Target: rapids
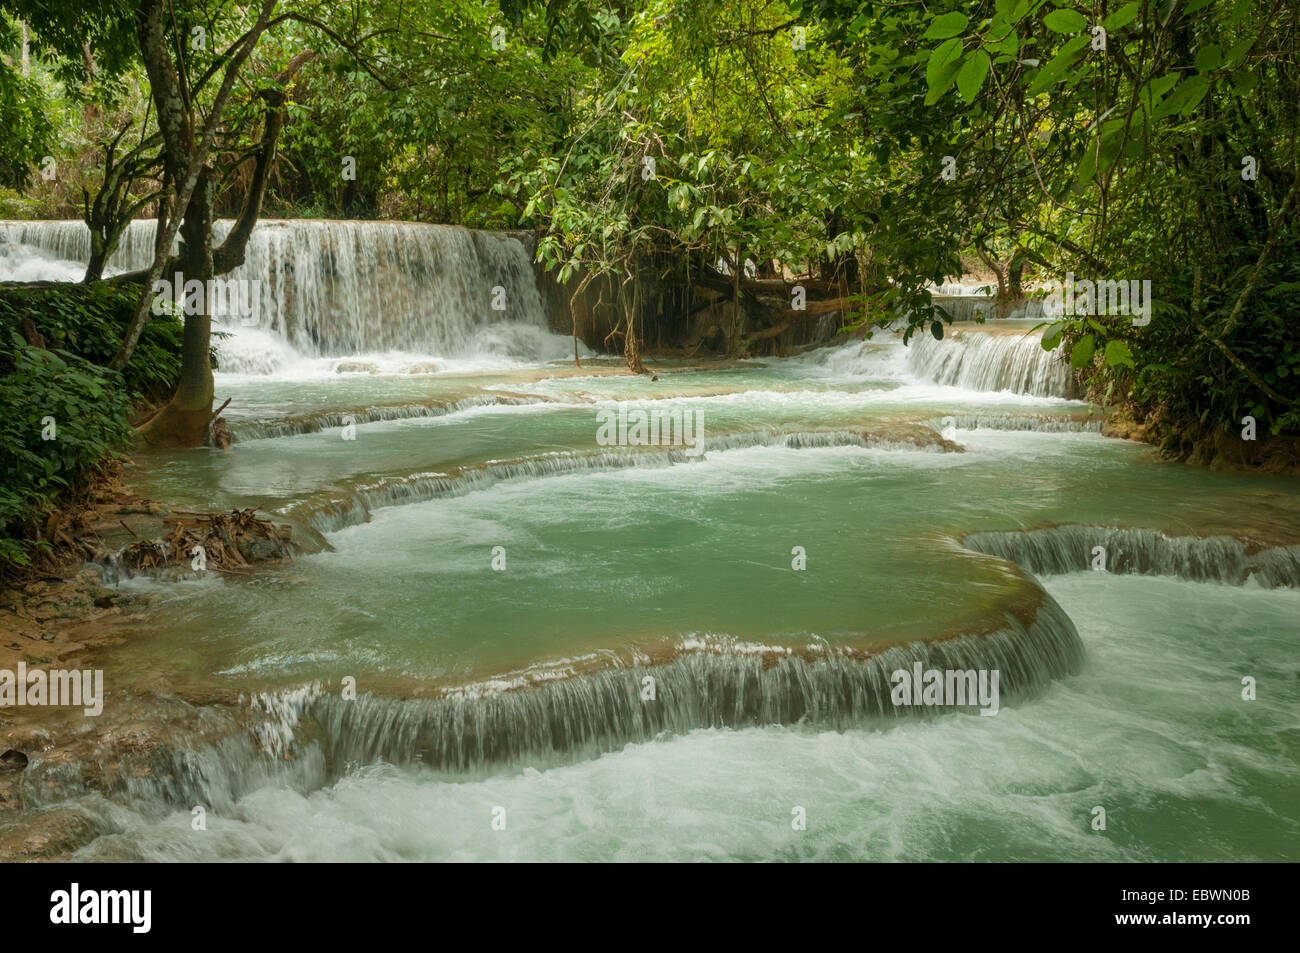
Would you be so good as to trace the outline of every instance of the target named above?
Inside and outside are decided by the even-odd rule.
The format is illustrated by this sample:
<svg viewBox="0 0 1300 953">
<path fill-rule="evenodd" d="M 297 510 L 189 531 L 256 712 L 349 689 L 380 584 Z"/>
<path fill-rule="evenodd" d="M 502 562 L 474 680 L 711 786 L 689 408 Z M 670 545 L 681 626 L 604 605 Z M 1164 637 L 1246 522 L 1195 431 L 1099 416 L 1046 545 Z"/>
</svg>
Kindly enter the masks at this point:
<svg viewBox="0 0 1300 953">
<path fill-rule="evenodd" d="M 1155 462 L 1150 447 L 1102 438 L 1100 410 L 1078 399 L 1066 365 L 1041 348 L 1032 320 L 956 324 L 941 341 L 889 332 L 785 358 L 724 364 L 648 361 L 656 381 L 589 354 L 574 368 L 569 338 L 551 332 L 533 279 L 527 237 L 397 223 L 262 222 L 243 273 L 267 296 L 257 322 L 226 324 L 215 385 L 237 443 L 230 452 L 138 453 L 127 479 L 140 495 L 182 507 L 257 506 L 319 542 L 291 562 L 249 575 L 155 580 L 104 568 L 115 585 L 156 594 L 155 606 L 94 660 L 106 670 L 108 726 L 175 716 L 210 728 L 172 732 L 139 772 L 78 770 L 36 755 L 24 781 L 28 803 L 85 818 L 93 830 L 77 859 L 997 859 L 1286 859 L 1300 850 L 1300 737 L 1295 730 L 1300 597 L 1300 503 L 1291 480 L 1215 473 Z M 1003 703 L 995 718 L 972 710 L 907 712 L 890 703 L 891 672 L 914 665 L 1001 672 Z M 74 223 L 0 223 L 0 278 L 75 278 L 88 248 Z M 631 403 L 638 409 L 695 413 L 702 420 L 704 454 L 695 459 L 676 446 L 599 446 L 597 413 Z M 112 268 L 140 268 L 150 248 L 148 224 L 135 225 Z M 192 806 L 209 808 L 209 830 L 190 830 Z M 1108 833 L 1089 829 L 1096 804 L 1112 818 Z M 1258 700 L 1242 700 L 1245 676 L 1258 680 Z M 795 807 L 807 809 L 808 830 L 791 830 Z M 489 826 L 496 807 L 509 819 L 503 832 Z"/>
</svg>

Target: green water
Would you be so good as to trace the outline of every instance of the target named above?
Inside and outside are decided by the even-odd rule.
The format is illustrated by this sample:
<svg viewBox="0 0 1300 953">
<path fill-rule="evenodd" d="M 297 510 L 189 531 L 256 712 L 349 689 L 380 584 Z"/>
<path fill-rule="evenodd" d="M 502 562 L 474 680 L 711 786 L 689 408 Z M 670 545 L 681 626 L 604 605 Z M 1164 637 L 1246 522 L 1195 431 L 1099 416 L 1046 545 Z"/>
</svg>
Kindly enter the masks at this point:
<svg viewBox="0 0 1300 953">
<path fill-rule="evenodd" d="M 1078 420 L 1089 408 L 1080 402 L 960 390 L 914 376 L 900 347 L 889 342 L 711 371 L 658 366 L 659 380 L 541 368 L 449 376 L 218 378 L 241 423 L 496 393 L 532 401 L 358 425 L 352 440 L 337 426 L 275 439 L 242 439 L 231 452 L 199 451 L 142 457 L 131 480 L 141 495 L 191 506 L 259 505 L 268 513 L 323 529 L 329 548 L 250 577 L 209 574 L 175 583 L 121 582 L 160 593 L 158 606 L 103 662 L 122 689 L 141 679 L 254 693 L 355 678 L 360 692 L 419 695 L 662 659 L 691 649 L 839 651 L 975 631 L 1042 596 L 1036 582 L 1010 563 L 963 548 L 965 534 L 1070 524 L 1153 528 L 1174 535 L 1240 534 L 1278 544 L 1300 541 L 1300 503 L 1293 480 L 1226 475 L 1156 462 L 1150 448 L 1082 432 L 1043 432 L 1044 422 Z M 461 778 L 408 765 L 360 764 L 309 789 L 272 784 L 244 795 L 199 841 L 187 836 L 186 814 L 155 811 L 84 849 L 86 858 L 451 859 L 1294 859 L 1300 846 L 1297 592 L 1088 572 L 1043 581 L 1077 626 L 1087 656 L 1082 670 L 988 719 L 958 714 L 894 726 L 832 732 L 796 725 L 696 730 L 565 764 L 518 764 Z M 605 450 L 635 457 L 639 449 L 599 447 L 597 413 L 624 402 L 700 413 L 707 452 L 690 462 L 647 451 L 615 469 L 583 469 L 580 460 Z M 388 499 L 372 489 L 429 474 L 500 473 L 504 464 L 562 458 L 569 471 L 482 482 L 431 498 Z M 782 437 L 835 431 L 878 434 L 883 444 L 790 448 Z M 943 432 L 965 452 L 906 443 L 899 428 L 920 423 Z M 954 420 L 976 416 L 1040 429 L 966 429 Z M 734 449 L 708 449 L 708 440 L 766 434 Z M 1259 700 L 1240 700 L 1241 676 L 1258 678 Z M 509 807 L 508 831 L 490 830 L 494 805 Z M 344 501 L 365 497 L 348 521 L 330 517 Z M 1108 831 L 1089 828 L 1095 805 L 1107 807 Z M 791 830 L 791 809 L 807 808 L 808 830 Z"/>
</svg>

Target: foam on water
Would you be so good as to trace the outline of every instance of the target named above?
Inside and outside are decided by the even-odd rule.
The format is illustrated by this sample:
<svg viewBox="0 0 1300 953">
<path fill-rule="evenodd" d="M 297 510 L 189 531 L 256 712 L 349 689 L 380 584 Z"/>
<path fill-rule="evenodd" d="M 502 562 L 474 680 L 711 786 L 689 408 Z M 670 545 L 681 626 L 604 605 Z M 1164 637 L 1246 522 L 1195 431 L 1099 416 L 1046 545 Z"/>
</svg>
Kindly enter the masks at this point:
<svg viewBox="0 0 1300 953">
<path fill-rule="evenodd" d="M 1300 765 L 1293 728 L 1297 689 L 1293 631 L 1300 604 L 1292 590 L 1249 593 L 1182 581 L 1075 574 L 1048 583 L 1089 644 L 1090 662 L 1079 674 L 1056 683 L 1031 702 L 1003 709 L 997 717 L 959 716 L 899 723 L 888 730 L 825 731 L 794 726 L 704 730 L 626 746 L 594 760 L 475 778 L 382 763 L 355 768 L 324 788 L 275 783 L 246 792 L 227 811 L 209 813 L 207 832 L 192 833 L 188 808 L 140 812 L 91 797 L 81 807 L 106 833 L 75 856 L 85 860 L 663 860 L 983 860 L 1216 861 L 1291 860 L 1300 850 Z M 1240 702 L 1236 673 L 1258 671 L 1268 687 L 1253 704 Z M 1092 808 L 1107 806 L 1108 832 L 1091 830 Z M 805 808 L 807 831 L 791 830 L 791 810 Z M 491 830 L 492 810 L 506 808 L 506 830 Z M 1225 705 L 1242 710 L 1238 718 L 1223 718 Z"/>
<path fill-rule="evenodd" d="M 1079 396 L 1068 362 L 1063 360 L 1059 350 L 1046 352 L 1041 346 L 1041 334 L 990 334 L 969 330 L 951 331 L 941 342 L 924 333 L 915 334 L 910 341 L 909 366 L 917 376 L 940 383 L 978 391 L 1009 391 L 1020 394 L 1071 398 Z"/>
<path fill-rule="evenodd" d="M 160 454 L 147 468 L 170 502 L 192 493 L 205 505 L 242 496 L 329 532 L 335 548 L 262 574 L 161 585 L 125 582 L 171 596 L 117 653 L 129 672 L 164 670 L 184 684 L 252 692 L 236 710 L 243 721 L 213 742 L 179 735 L 98 794 L 87 793 L 76 766 L 35 757 L 24 779 L 26 801 L 84 812 L 100 834 L 78 859 L 835 859 L 1140 860 L 1293 859 L 1300 849 L 1295 650 L 1300 547 L 1284 545 L 1295 524 L 1292 488 L 1148 465 L 1148 449 L 1104 440 L 1076 394 L 1068 366 L 1020 329 L 965 327 L 903 345 L 896 332 L 791 358 L 650 378 L 513 374 L 521 365 L 571 356 L 572 339 L 547 332 L 524 237 L 399 223 L 262 222 L 239 275 L 263 283 L 261 317 L 219 342 L 217 386 L 237 396 L 227 416 L 241 442 L 231 453 Z M 1002 669 L 1008 704 L 994 717 L 901 718 L 886 704 L 889 669 L 910 664 Z M 706 455 L 696 460 L 677 448 L 595 448 L 595 410 L 651 399 L 705 415 Z M 0 223 L 0 274 L 78 279 L 89 244 L 81 223 Z M 132 225 L 111 269 L 143 268 L 151 251 L 152 223 Z M 891 436 L 917 420 L 961 444 L 962 453 Z M 324 684 L 344 670 L 371 680 L 354 703 Z M 1277 528 L 1240 538 L 1213 535 L 1252 512 Z M 191 832 L 189 806 L 210 805 L 208 831 Z M 510 573 L 485 568 L 495 545 L 510 549 Z M 1240 702 L 1241 675 L 1260 678 L 1259 701 Z M 349 416 L 358 425 L 355 445 L 327 432 Z M 658 707 L 648 709 L 639 693 L 646 675 L 657 678 Z M 1086 572 L 1096 545 L 1108 550 L 1108 573 Z M 809 572 L 791 570 L 794 545 L 809 547 Z M 1098 803 L 1111 819 L 1104 837 L 1088 827 Z M 196 717 L 234 723 L 230 707 L 211 706 Z M 808 831 L 791 831 L 791 808 L 807 809 Z M 494 806 L 507 807 L 507 831 L 490 830 Z M 1216 526 L 1177 535 L 1144 526 Z M 507 312 L 491 309 L 492 289 L 504 289 Z"/>
<path fill-rule="evenodd" d="M 338 371 L 338 357 L 374 366 L 372 373 L 409 373 L 412 366 L 424 365 L 424 373 L 511 367 L 573 355 L 572 340 L 549 332 L 533 269 L 528 235 L 474 231 L 458 227 L 409 223 L 285 220 L 259 220 L 248 243 L 244 262 L 222 280 L 256 282 L 256 312 L 240 320 L 216 318 L 213 325 L 230 336 L 216 342 L 220 368 L 230 373 L 306 377 Z M 90 253 L 89 231 L 78 221 L 0 223 L 0 280 L 79 280 Z M 152 263 L 154 221 L 132 221 L 106 268 L 106 274 L 145 269 Z M 213 230 L 217 243 L 228 233 L 232 223 L 222 220 Z"/>
</svg>

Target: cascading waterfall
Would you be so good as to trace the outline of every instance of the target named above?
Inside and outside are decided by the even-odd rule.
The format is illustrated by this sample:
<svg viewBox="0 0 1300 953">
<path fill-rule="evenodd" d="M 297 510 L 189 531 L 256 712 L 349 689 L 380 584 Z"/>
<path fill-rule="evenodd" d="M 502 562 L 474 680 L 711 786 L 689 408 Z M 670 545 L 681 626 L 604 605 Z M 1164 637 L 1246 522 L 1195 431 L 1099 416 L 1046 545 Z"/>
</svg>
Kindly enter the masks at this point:
<svg viewBox="0 0 1300 953">
<path fill-rule="evenodd" d="M 551 764 L 592 757 L 628 744 L 703 728 L 795 723 L 836 730 L 931 715 L 934 709 L 893 705 L 891 673 L 920 664 L 925 669 L 999 672 L 999 705 L 1032 696 L 1049 682 L 1078 672 L 1085 653 L 1073 623 L 1056 602 L 1040 590 L 1036 614 L 1026 623 L 1008 611 L 1005 626 L 993 632 L 897 645 L 865 657 L 848 652 L 807 658 L 778 651 L 744 654 L 689 650 L 662 664 L 609 669 L 536 683 L 522 690 L 462 692 L 434 699 L 395 699 L 363 694 L 349 701 L 316 685 L 253 697 L 243 713 L 259 721 L 240 730 L 231 723 L 224 737 L 192 746 L 168 745 L 149 755 L 150 770 L 108 771 L 108 795 L 126 794 L 133 806 L 161 812 L 198 803 L 223 811 L 231 809 L 244 794 L 268 784 L 284 785 L 305 793 L 327 785 L 351 768 L 383 762 L 460 772 L 491 770 L 522 763 Z M 66 776 L 57 765 L 44 763 L 25 779 L 25 793 L 38 805 L 86 793 L 79 776 Z M 654 679 L 655 699 L 642 698 L 646 676 Z M 978 710 L 974 699 L 964 709 Z"/>
<path fill-rule="evenodd" d="M 926 424 L 940 431 L 949 428 L 968 430 L 978 429 L 1051 433 L 1101 433 L 1105 421 L 1100 415 L 1075 418 L 1032 414 L 956 414 L 928 420 Z"/>
<path fill-rule="evenodd" d="M 704 454 L 695 455 L 686 449 L 617 449 L 590 451 L 563 451 L 522 458 L 461 467 L 452 472 L 419 473 L 358 486 L 347 497 L 299 504 L 286 510 L 286 515 L 301 519 L 323 535 L 367 522 L 375 509 L 435 499 L 460 496 L 509 480 L 534 479 L 586 472 L 666 467 L 704 460 Z M 762 430 L 752 432 L 715 436 L 702 440 L 700 445 L 706 453 L 760 447 L 779 447 L 795 450 L 848 447 L 929 452 L 950 452 L 942 443 L 922 444 L 864 431 L 837 430 L 833 431 L 782 432 Z"/>
<path fill-rule="evenodd" d="M 259 721 L 218 741 L 160 749 L 149 777 L 120 775 L 117 783 L 137 807 L 153 803 L 158 811 L 199 802 L 227 809 L 245 793 L 272 782 L 305 792 L 327 785 L 351 768 L 383 762 L 469 774 L 524 764 L 545 765 L 592 757 L 634 743 L 697 729 L 799 723 L 832 730 L 877 725 L 932 712 L 892 704 L 890 675 L 898 669 L 999 670 L 1001 699 L 1021 699 L 1080 669 L 1085 653 L 1073 622 L 1053 598 L 1030 582 L 1037 603 L 1030 614 L 1005 612 L 1005 624 L 995 631 L 892 646 L 873 655 L 846 650 L 797 654 L 781 649 L 735 652 L 685 647 L 665 664 L 634 664 L 560 677 L 545 674 L 518 684 L 470 686 L 436 698 L 391 698 L 365 694 L 348 701 L 318 685 L 255 696 L 246 712 Z M 1063 525 L 1032 531 L 974 533 L 964 539 L 967 549 L 1017 562 L 1026 570 L 1044 575 L 1088 570 L 1093 546 L 1107 546 L 1108 571 L 1164 575 L 1241 585 L 1300 586 L 1300 546 L 1258 549 L 1228 537 L 1173 537 L 1151 530 Z M 79 785 L 52 766 L 33 775 L 28 791 L 36 803 L 74 795 Z M 642 697 L 646 676 L 654 679 L 655 699 Z"/>
<path fill-rule="evenodd" d="M 834 730 L 922 713 L 925 709 L 894 705 L 891 699 L 891 673 L 916 665 L 944 670 L 999 670 L 1002 698 L 1024 698 L 1052 680 L 1077 672 L 1084 655 L 1075 627 L 1060 607 L 1044 593 L 1035 619 L 1026 625 L 1008 613 L 1006 626 L 993 633 L 898 645 L 866 658 L 836 656 L 814 659 L 790 656 L 773 661 L 758 654 L 688 652 L 661 666 L 612 669 L 541 683 L 524 690 L 496 692 L 480 696 L 398 700 L 366 696 L 348 702 L 332 694 L 323 695 L 306 711 L 328 739 L 330 765 L 417 762 L 433 768 L 462 771 L 534 758 L 594 756 L 629 743 L 650 740 L 663 733 L 680 734 L 698 728 L 804 723 Z M 655 700 L 643 699 L 644 678 L 654 679 Z"/>
<path fill-rule="evenodd" d="M 474 408 L 492 406 L 520 406 L 546 402 L 542 397 L 517 397 L 493 394 L 470 397 L 455 401 L 432 401 L 428 403 L 396 405 L 362 408 L 345 411 L 330 411 L 307 414 L 289 419 L 238 421 L 231 426 L 231 437 L 236 442 L 301 435 L 318 432 L 329 427 L 341 427 L 348 423 L 358 424 L 407 419 L 442 417 Z"/>
<path fill-rule="evenodd" d="M 48 220 L 44 221 L 0 221 L 0 261 L 6 264 L 5 274 L 12 280 L 81 280 L 91 252 L 90 232 L 83 222 L 76 220 Z M 147 268 L 153 260 L 153 243 L 156 226 L 153 221 L 137 220 L 130 223 L 122 235 L 117 249 L 105 264 L 105 275 L 112 275 Z M 31 261 L 30 274 L 18 273 L 22 261 Z"/>
<path fill-rule="evenodd" d="M 1009 391 L 1030 396 L 1074 398 L 1079 395 L 1068 365 L 1057 352 L 1043 350 L 1039 333 L 986 333 L 965 329 L 951 332 L 940 341 L 925 333 L 917 333 L 910 339 L 908 351 L 909 366 L 916 375 L 939 384 L 955 386 L 978 391 Z"/>
<path fill-rule="evenodd" d="M 221 370 L 267 374 L 293 355 L 324 357 L 387 351 L 446 356 L 486 353 L 530 359 L 548 333 L 542 299 L 537 289 L 526 235 L 485 232 L 451 226 L 388 222 L 261 220 L 248 241 L 245 263 L 221 278 L 256 283 L 250 315 L 213 314 L 217 327 L 234 332 L 233 339 L 217 344 Z M 10 263 L 36 258 L 48 274 L 34 272 L 31 277 L 80 278 L 80 270 L 71 266 L 90 257 L 90 235 L 84 224 L 74 221 L 0 222 L 0 243 Z M 140 219 L 131 223 L 106 268 L 108 274 L 145 269 L 152 262 L 155 222 Z M 219 243 L 233 224 L 223 220 L 213 228 Z"/>
<path fill-rule="evenodd" d="M 942 307 L 954 321 L 973 321 L 979 318 L 1041 320 L 1044 316 L 1042 298 L 1026 298 L 1007 308 L 999 309 L 994 299 L 998 289 L 996 282 L 981 283 L 945 282 L 941 284 L 929 286 L 933 304 Z"/>
<path fill-rule="evenodd" d="M 1151 529 L 1080 526 L 1060 526 L 1028 531 L 974 533 L 965 538 L 964 543 L 970 549 L 1017 563 L 1025 570 L 1040 575 L 1054 575 L 1091 570 L 1095 546 L 1105 549 L 1106 572 L 1125 574 L 1166 575 L 1194 581 L 1227 583 L 1233 585 L 1254 584 L 1264 588 L 1300 587 L 1300 545 L 1253 549 L 1243 541 L 1230 537 L 1169 536 Z"/>
<path fill-rule="evenodd" d="M 547 765 L 594 757 L 629 744 L 697 729 L 798 723 L 824 729 L 887 725 L 899 719 L 932 715 L 931 709 L 894 706 L 890 675 L 898 669 L 999 670 L 1002 701 L 1029 698 L 1049 682 L 1079 672 L 1085 653 L 1072 620 L 1053 598 L 1031 583 L 1037 603 L 1030 614 L 1005 612 L 1005 624 L 995 631 L 892 646 L 873 655 L 844 649 L 824 654 L 772 649 L 743 653 L 686 647 L 663 665 L 635 664 L 556 678 L 547 675 L 509 687 L 471 686 L 438 698 L 392 698 L 363 694 L 349 701 L 316 685 L 255 696 L 224 739 L 158 748 L 150 757 L 150 771 L 113 771 L 107 794 L 126 797 L 135 809 L 158 814 L 197 803 L 228 811 L 247 793 L 273 783 L 306 793 L 328 785 L 352 768 L 384 762 L 454 772 L 463 777 L 524 764 Z M 1046 575 L 1087 570 L 1093 545 L 1107 546 L 1110 571 L 1170 575 L 1193 580 L 1300 587 L 1300 545 L 1258 550 L 1229 537 L 1172 537 L 1150 530 L 1065 525 L 1032 531 L 974 533 L 963 541 L 968 549 L 1018 562 L 1025 570 Z M 52 762 L 39 765 L 24 782 L 24 794 L 33 804 L 51 803 L 85 792 L 80 775 Z M 642 697 L 646 676 L 654 679 L 655 699 Z M 117 823 L 107 814 L 96 822 L 109 832 Z"/>
</svg>

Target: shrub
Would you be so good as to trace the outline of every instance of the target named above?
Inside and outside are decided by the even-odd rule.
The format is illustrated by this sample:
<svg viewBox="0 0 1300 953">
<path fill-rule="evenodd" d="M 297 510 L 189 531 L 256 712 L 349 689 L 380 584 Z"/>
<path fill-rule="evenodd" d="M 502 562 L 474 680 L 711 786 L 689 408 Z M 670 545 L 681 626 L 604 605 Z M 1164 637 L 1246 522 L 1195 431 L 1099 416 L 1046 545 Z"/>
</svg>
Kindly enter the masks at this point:
<svg viewBox="0 0 1300 953">
<path fill-rule="evenodd" d="M 63 349 L 92 363 L 105 367 L 118 349 L 140 293 L 139 285 L 98 282 L 87 285 L 76 284 L 4 288 L 0 293 L 0 324 L 4 331 L 20 332 L 22 318 L 29 317 L 44 337 L 47 347 Z M 151 316 L 123 375 L 123 382 L 134 400 L 158 401 L 170 396 L 179 378 L 183 325 L 174 315 Z"/>
<path fill-rule="evenodd" d="M 135 285 L 92 284 L 0 288 L 0 571 L 29 566 L 33 553 L 44 545 L 38 535 L 42 520 L 61 495 L 81 489 L 131 438 L 130 415 L 136 403 L 161 400 L 171 394 L 179 377 L 182 325 L 175 316 L 154 317 L 146 326 L 131 361 L 120 375 L 103 367 L 116 352 L 140 291 Z M 45 339 L 46 348 L 30 345 L 21 332 L 23 317 L 29 318 Z"/>
</svg>

